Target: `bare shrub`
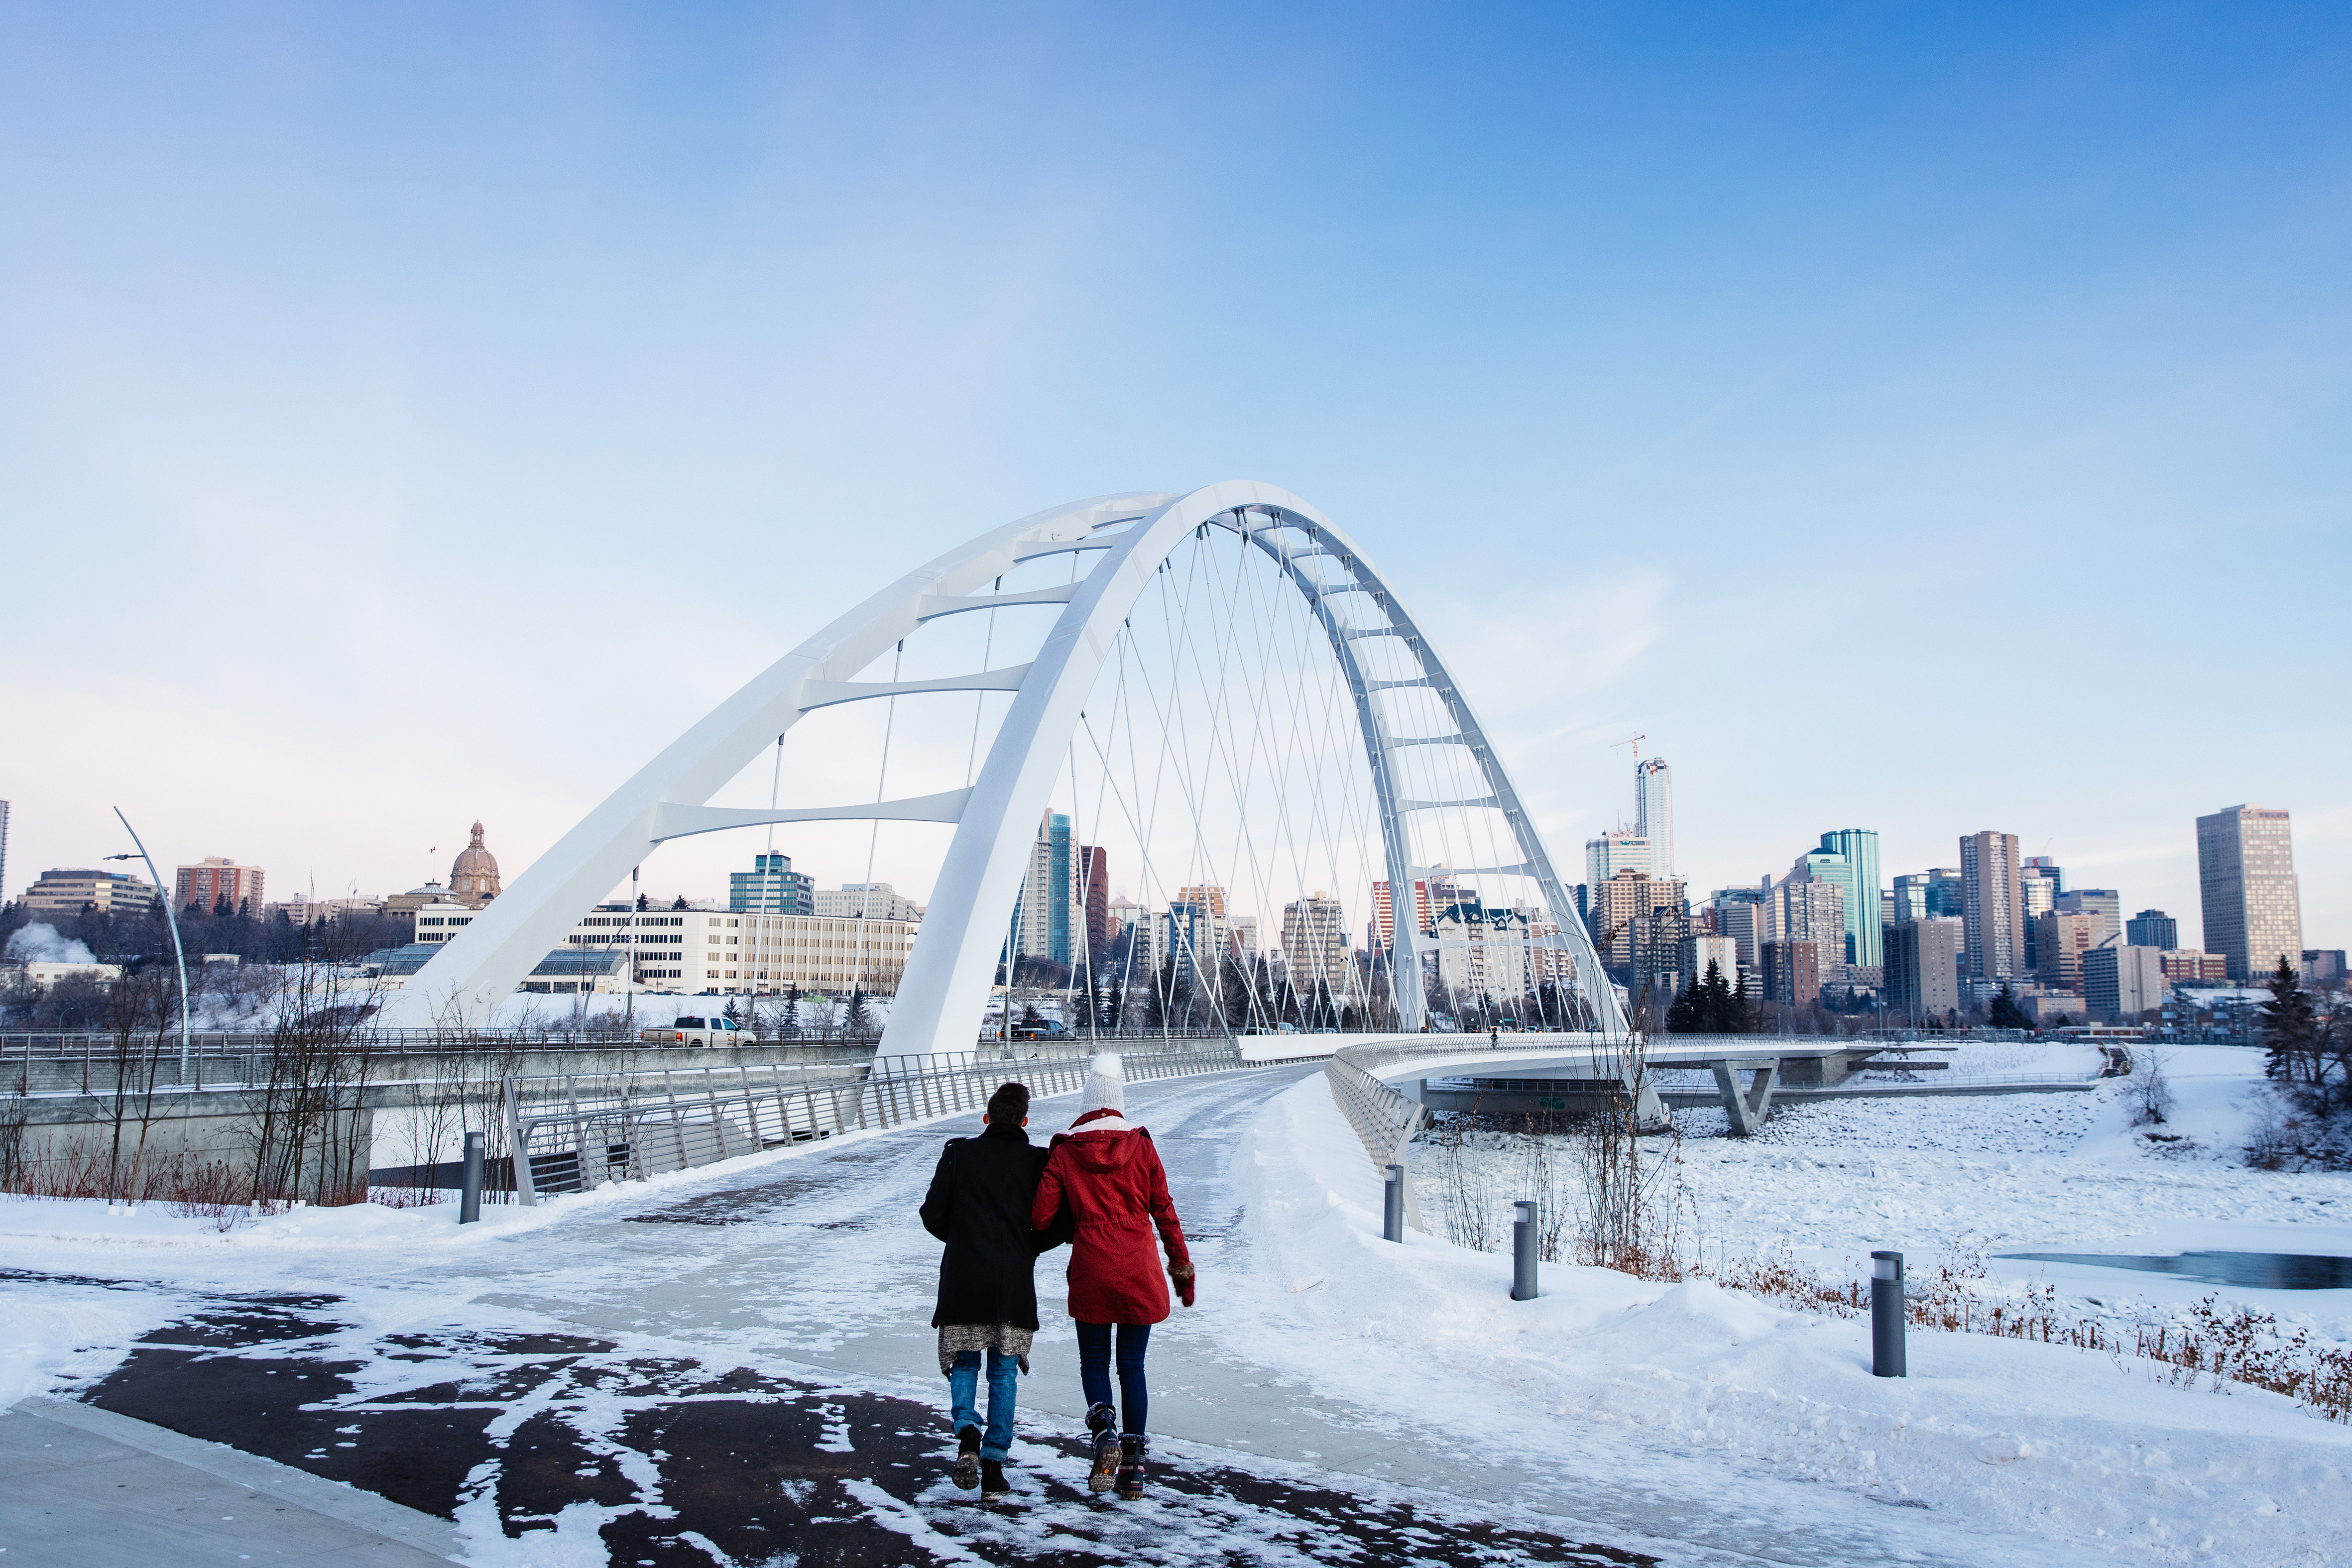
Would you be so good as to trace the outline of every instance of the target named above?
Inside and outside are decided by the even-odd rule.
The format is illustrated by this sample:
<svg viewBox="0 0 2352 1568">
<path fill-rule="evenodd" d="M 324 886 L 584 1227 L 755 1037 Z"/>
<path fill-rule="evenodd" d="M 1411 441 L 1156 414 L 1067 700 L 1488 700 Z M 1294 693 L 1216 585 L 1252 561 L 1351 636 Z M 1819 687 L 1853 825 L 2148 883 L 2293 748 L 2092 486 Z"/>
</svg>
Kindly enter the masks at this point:
<svg viewBox="0 0 2352 1568">
<path fill-rule="evenodd" d="M 2224 1392 L 2231 1383 L 2260 1387 L 2287 1396 L 2330 1421 L 2352 1422 L 2352 1347 L 2319 1344 L 2304 1329 L 2282 1333 L 2274 1314 L 2242 1307 L 2223 1308 L 2210 1295 L 2190 1311 L 2186 1322 L 2144 1317 L 2126 1332 L 2102 1321 L 2064 1315 L 2053 1287 L 2034 1284 L 2018 1291 L 1994 1287 L 1981 1254 L 1963 1245 L 1934 1272 L 1906 1281 L 1906 1318 L 1912 1328 L 1934 1332 L 1972 1333 L 2078 1348 L 2151 1363 L 2168 1385 Z M 1869 1311 L 1869 1288 L 1858 1280 L 1830 1281 L 1780 1255 L 1763 1254 L 1695 1270 L 1724 1285 L 1805 1310 L 1853 1318 Z"/>
<path fill-rule="evenodd" d="M 2271 1171 L 2307 1172 L 2352 1170 L 2352 1115 L 2331 1112 L 2322 1096 L 2304 1088 L 2273 1083 L 2263 1086 L 2268 1103 L 2243 1146 L 2243 1157 L 2251 1167 Z"/>
<path fill-rule="evenodd" d="M 2162 1055 L 2151 1049 L 2147 1051 L 2130 1081 L 2129 1092 L 2134 1112 L 2135 1125 L 2161 1125 L 2166 1124 L 2174 1108 L 2174 1097 L 2164 1073 Z"/>
<path fill-rule="evenodd" d="M 1637 1043 L 1618 1064 L 1622 1091 L 1606 1097 L 1598 1109 L 1579 1120 L 1570 1134 L 1581 1181 L 1577 1253 L 1580 1261 L 1646 1277 L 1681 1278 L 1682 1219 L 1679 1133 L 1670 1130 L 1666 1148 L 1656 1157 L 1647 1157 L 1638 1125 L 1639 1089 L 1646 1070 L 1643 1049 Z"/>
</svg>

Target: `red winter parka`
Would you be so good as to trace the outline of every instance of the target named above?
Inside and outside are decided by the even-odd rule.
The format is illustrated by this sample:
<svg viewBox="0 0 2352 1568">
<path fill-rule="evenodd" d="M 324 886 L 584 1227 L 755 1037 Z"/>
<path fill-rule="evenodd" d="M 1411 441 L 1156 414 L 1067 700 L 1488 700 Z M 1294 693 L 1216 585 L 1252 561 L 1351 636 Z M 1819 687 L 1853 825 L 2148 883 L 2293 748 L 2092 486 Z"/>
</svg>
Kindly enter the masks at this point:
<svg viewBox="0 0 2352 1568">
<path fill-rule="evenodd" d="M 1066 1201 L 1076 1226 L 1067 1273 L 1069 1314 L 1079 1322 L 1140 1324 L 1160 1323 L 1171 1314 L 1170 1295 L 1152 1239 L 1155 1226 L 1170 1266 L 1189 1275 L 1192 1262 L 1160 1159 L 1147 1130 L 1130 1127 L 1114 1111 L 1090 1113 L 1070 1134 L 1055 1135 L 1034 1201 L 1030 1223 L 1038 1230 L 1049 1228 Z M 1108 1121 L 1110 1127 L 1087 1126 L 1096 1117 Z"/>
</svg>

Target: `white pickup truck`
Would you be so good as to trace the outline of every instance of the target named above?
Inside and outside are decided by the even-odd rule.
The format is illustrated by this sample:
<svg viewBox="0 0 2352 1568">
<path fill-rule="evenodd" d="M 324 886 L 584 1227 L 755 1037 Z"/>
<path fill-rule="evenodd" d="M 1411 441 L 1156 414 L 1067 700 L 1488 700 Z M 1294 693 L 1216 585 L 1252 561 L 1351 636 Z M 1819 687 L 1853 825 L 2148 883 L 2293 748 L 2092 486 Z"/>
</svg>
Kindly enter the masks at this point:
<svg viewBox="0 0 2352 1568">
<path fill-rule="evenodd" d="M 739 1025 L 733 1020 L 719 1017 L 678 1016 L 668 1027 L 640 1030 L 640 1043 L 660 1046 L 695 1046 L 732 1045 L 739 1042 Z"/>
</svg>

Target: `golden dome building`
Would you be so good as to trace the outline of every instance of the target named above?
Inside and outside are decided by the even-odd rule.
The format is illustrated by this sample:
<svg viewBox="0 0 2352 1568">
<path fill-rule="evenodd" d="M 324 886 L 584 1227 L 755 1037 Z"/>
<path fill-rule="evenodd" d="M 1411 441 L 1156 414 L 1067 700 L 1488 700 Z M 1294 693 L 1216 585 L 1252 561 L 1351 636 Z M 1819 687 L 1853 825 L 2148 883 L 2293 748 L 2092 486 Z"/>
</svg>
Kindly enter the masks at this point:
<svg viewBox="0 0 2352 1568">
<path fill-rule="evenodd" d="M 501 890 L 498 862 L 484 845 L 484 825 L 478 821 L 472 825 L 470 844 L 455 858 L 449 881 L 448 896 L 459 903 L 475 909 L 498 896 Z"/>
</svg>

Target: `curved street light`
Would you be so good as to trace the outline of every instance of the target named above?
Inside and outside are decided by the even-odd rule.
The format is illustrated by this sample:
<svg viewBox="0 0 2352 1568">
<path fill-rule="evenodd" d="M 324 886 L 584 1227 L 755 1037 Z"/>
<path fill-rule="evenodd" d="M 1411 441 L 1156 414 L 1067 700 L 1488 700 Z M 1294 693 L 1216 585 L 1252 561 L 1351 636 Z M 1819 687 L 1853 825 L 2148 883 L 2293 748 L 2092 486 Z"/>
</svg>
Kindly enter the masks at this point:
<svg viewBox="0 0 2352 1568">
<path fill-rule="evenodd" d="M 190 1064 L 189 988 L 184 955 L 171 897 L 164 893 L 159 873 L 139 837 L 119 807 L 113 809 L 134 841 L 138 855 L 113 854 L 102 858 L 111 861 L 139 858 L 147 864 L 163 906 L 175 951 L 181 996 L 180 1028 L 180 1082 L 187 1082 Z"/>
</svg>

